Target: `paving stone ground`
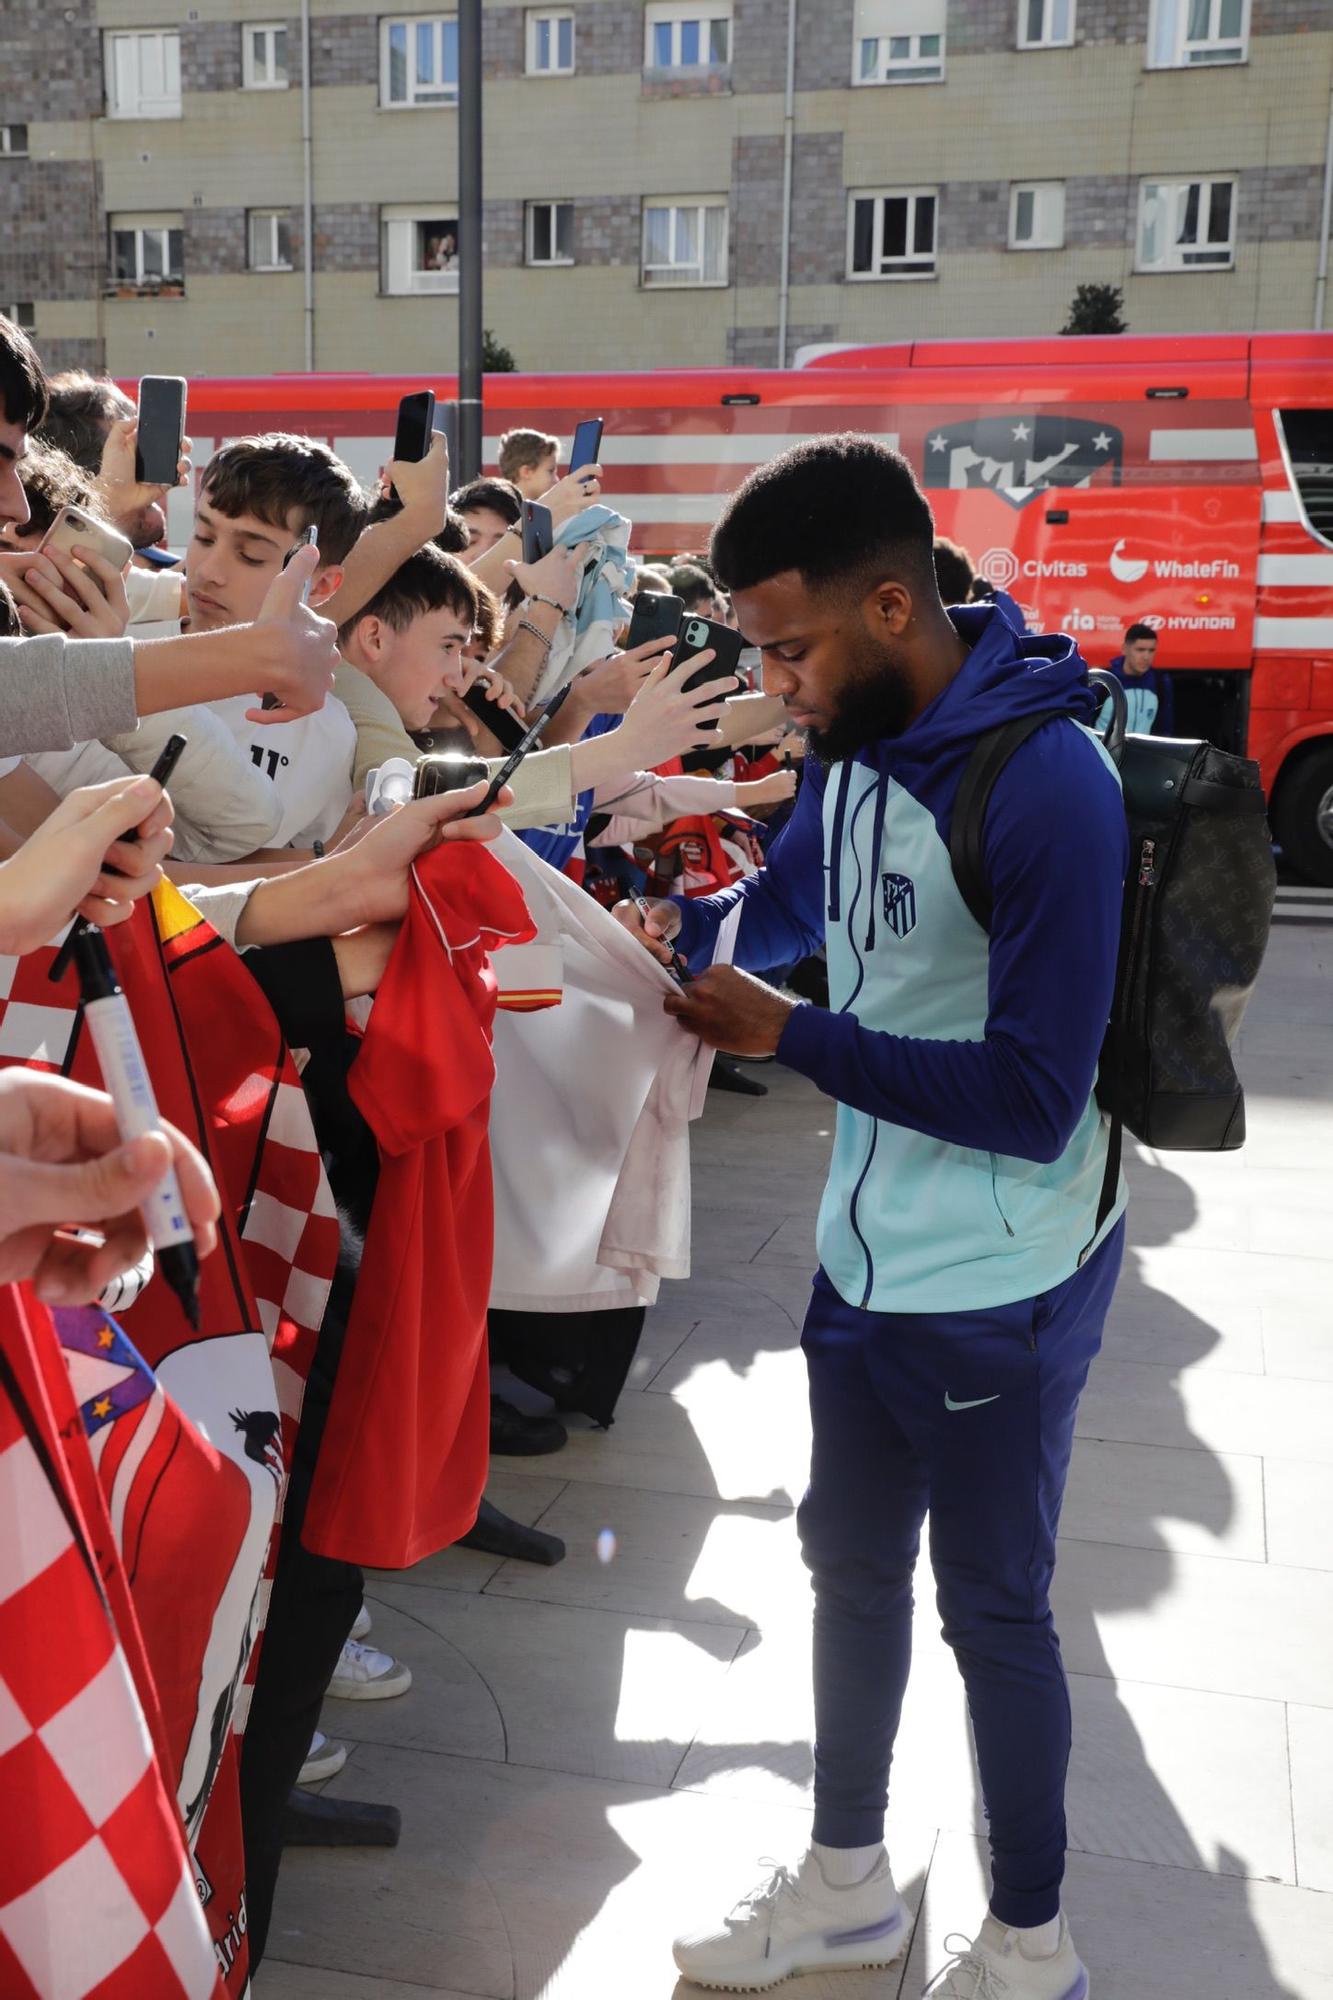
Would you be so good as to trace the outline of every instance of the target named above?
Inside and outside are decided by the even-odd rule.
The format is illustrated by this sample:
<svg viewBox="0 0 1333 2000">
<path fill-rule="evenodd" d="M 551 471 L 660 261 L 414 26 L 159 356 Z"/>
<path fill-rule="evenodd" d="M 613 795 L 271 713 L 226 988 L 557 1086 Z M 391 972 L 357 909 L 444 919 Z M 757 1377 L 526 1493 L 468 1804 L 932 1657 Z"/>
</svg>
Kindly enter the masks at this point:
<svg viewBox="0 0 1333 2000">
<path fill-rule="evenodd" d="M 411 1661 L 416 1685 L 394 1702 L 328 1704 L 324 1728 L 353 1747 L 333 1793 L 396 1801 L 405 1826 L 396 1852 L 289 1854 L 257 2000 L 689 2000 L 669 1958 L 672 1931 L 758 1880 L 757 1857 L 800 1849 L 810 1824 L 808 1594 L 792 1528 L 808 1447 L 798 1340 L 833 1108 L 799 1077 L 772 1069 L 763 1102 L 712 1094 L 695 1142 L 695 1274 L 654 1311 L 614 1430 L 577 1432 L 555 1458 L 503 1462 L 491 1485 L 497 1504 L 566 1538 L 568 1560 L 550 1571 L 455 1551 L 367 1586 L 376 1642 Z M 1240 1051 L 1251 1116 L 1247 1149 L 1229 1158 L 1133 1155 L 1130 1251 L 1101 1357 L 1082 1405 L 1056 1587 L 1075 1715 L 1067 1904 L 1098 2000 L 1333 2000 L 1333 898 L 1289 889 Z M 944 1960 L 945 1933 L 974 1929 L 984 1905 L 979 1808 L 958 1682 L 924 1589 L 915 1665 L 893 1782 L 891 1854 L 917 1920 L 909 1959 L 890 1972 L 790 1982 L 789 2000 L 916 2000 Z M 597 1557 L 603 1528 L 617 1537 L 613 1561 Z"/>
</svg>

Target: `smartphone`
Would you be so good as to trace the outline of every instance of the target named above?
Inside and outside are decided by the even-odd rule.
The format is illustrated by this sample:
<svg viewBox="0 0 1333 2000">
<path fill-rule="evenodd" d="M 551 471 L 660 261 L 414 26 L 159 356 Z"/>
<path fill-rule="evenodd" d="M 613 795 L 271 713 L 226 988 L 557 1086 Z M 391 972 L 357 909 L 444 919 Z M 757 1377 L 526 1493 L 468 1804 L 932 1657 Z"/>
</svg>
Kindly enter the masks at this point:
<svg viewBox="0 0 1333 2000">
<path fill-rule="evenodd" d="M 694 655 L 706 649 L 713 649 L 716 657 L 693 673 L 683 684 L 686 691 L 714 681 L 730 683 L 733 691 L 740 683 L 739 661 L 746 642 L 736 629 L 690 614 L 682 623 L 671 665 L 672 670 Z M 716 731 L 718 724 L 714 721 L 701 726 L 708 731 Z"/>
<path fill-rule="evenodd" d="M 522 522 L 522 559 L 525 564 L 533 564 L 552 551 L 554 544 L 554 529 L 551 510 L 539 502 L 525 501 Z"/>
<path fill-rule="evenodd" d="M 505 761 L 492 777 L 484 799 L 465 816 L 480 816 L 490 811 L 500 793 L 529 752 L 537 747 L 542 733 L 561 707 L 571 691 L 572 683 L 566 683 L 537 714 Z"/>
<path fill-rule="evenodd" d="M 72 553 L 76 545 L 90 548 L 120 571 L 133 557 L 132 543 L 112 527 L 97 520 L 80 507 L 68 505 L 61 509 L 43 538 L 40 549 L 57 548 Z"/>
<path fill-rule="evenodd" d="M 184 378 L 164 376 L 145 376 L 139 383 L 135 478 L 141 483 L 173 488 L 177 485 L 186 418 L 187 384 Z"/>
<path fill-rule="evenodd" d="M 667 641 L 677 639 L 684 615 L 684 604 L 680 598 L 671 594 L 641 591 L 634 599 L 633 612 L 626 643 L 627 651 L 654 640 Z"/>
<path fill-rule="evenodd" d="M 480 720 L 507 753 L 512 751 L 524 737 L 525 727 L 510 712 L 488 698 L 479 684 L 473 684 L 462 697 L 464 703 L 475 717 Z"/>
<path fill-rule="evenodd" d="M 483 759 L 461 752 L 442 752 L 423 757 L 416 766 L 412 795 L 415 800 L 465 788 L 486 780 L 488 768 Z"/>
<path fill-rule="evenodd" d="M 604 426 L 604 420 L 600 417 L 581 421 L 575 431 L 571 449 L 570 462 L 570 473 L 598 464 Z"/>
<path fill-rule="evenodd" d="M 402 462 L 416 462 L 426 457 L 433 429 L 436 410 L 436 398 L 433 391 L 427 390 L 404 396 L 399 403 L 392 458 Z"/>
<path fill-rule="evenodd" d="M 456 481 L 459 463 L 458 426 L 458 405 L 456 401 L 446 401 L 436 405 L 433 428 L 435 432 L 444 437 L 450 470 L 451 483 Z"/>
</svg>

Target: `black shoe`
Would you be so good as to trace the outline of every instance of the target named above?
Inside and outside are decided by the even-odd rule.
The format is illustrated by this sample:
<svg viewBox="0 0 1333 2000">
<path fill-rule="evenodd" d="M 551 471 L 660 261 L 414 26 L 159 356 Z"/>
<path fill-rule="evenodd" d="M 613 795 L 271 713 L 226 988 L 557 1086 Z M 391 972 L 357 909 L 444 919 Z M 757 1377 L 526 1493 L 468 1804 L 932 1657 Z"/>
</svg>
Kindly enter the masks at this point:
<svg viewBox="0 0 1333 2000">
<path fill-rule="evenodd" d="M 757 1080 L 741 1072 L 732 1058 L 715 1057 L 708 1088 L 755 1097 L 762 1097 L 768 1094 L 768 1087 Z"/>
<path fill-rule="evenodd" d="M 551 1566 L 563 1560 L 566 1552 L 565 1544 L 560 1538 L 515 1521 L 483 1498 L 474 1528 L 459 1539 L 458 1546 L 502 1557 Z"/>
<path fill-rule="evenodd" d="M 539 1456 L 554 1453 L 566 1445 L 568 1433 L 555 1417 L 526 1415 L 501 1397 L 491 1394 L 490 1449 L 492 1455 Z"/>
</svg>

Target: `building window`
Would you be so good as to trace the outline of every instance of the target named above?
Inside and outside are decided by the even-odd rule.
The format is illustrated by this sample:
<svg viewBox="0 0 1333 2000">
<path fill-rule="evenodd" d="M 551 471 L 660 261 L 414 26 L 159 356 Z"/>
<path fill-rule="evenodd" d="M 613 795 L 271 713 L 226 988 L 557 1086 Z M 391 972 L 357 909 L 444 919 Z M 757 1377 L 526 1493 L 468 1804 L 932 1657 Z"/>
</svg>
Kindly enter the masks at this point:
<svg viewBox="0 0 1333 2000">
<path fill-rule="evenodd" d="M 458 104 L 458 56 L 457 19 L 453 16 L 387 18 L 381 21 L 381 106 L 396 108 Z"/>
<path fill-rule="evenodd" d="M 28 128 L 26 124 L 0 124 L 0 158 L 9 157 L 25 157 L 28 153 Z"/>
<path fill-rule="evenodd" d="M 568 201 L 544 201 L 528 202 L 526 210 L 526 262 L 533 266 L 570 265 L 574 264 L 573 233 L 573 203 Z"/>
<path fill-rule="evenodd" d="M 288 208 L 250 210 L 248 217 L 248 268 L 257 271 L 287 271 L 293 269 L 291 212 Z"/>
<path fill-rule="evenodd" d="M 385 206 L 381 210 L 381 283 L 383 292 L 398 295 L 456 293 L 458 289 L 458 259 L 459 227 L 456 213 L 449 214 L 443 204 L 432 207 Z"/>
<path fill-rule="evenodd" d="M 936 240 L 938 201 L 936 189 L 917 189 L 889 193 L 857 192 L 849 200 L 848 277 L 855 280 L 889 278 L 927 278 L 936 275 Z"/>
<path fill-rule="evenodd" d="M 243 87 L 247 89 L 286 89 L 288 85 L 287 28 L 285 23 L 245 23 L 242 28 L 243 44 Z"/>
<path fill-rule="evenodd" d="M 669 0 L 651 0 L 645 11 L 645 68 L 656 71 L 721 69 L 730 65 L 732 14 L 730 0 Z"/>
<path fill-rule="evenodd" d="M 937 82 L 944 78 L 946 0 L 857 0 L 854 21 L 854 85 Z"/>
<path fill-rule="evenodd" d="M 30 333 L 36 330 L 35 304 L 30 301 L 10 303 L 0 308 L 0 312 L 14 324 L 22 330 Z"/>
<path fill-rule="evenodd" d="M 575 19 L 572 9 L 528 9 L 526 21 L 526 69 L 528 74 L 545 76 L 572 75 L 575 67 L 574 58 Z"/>
<path fill-rule="evenodd" d="M 645 287 L 726 285 L 727 279 L 728 237 L 728 205 L 723 197 L 697 201 L 644 201 L 642 279 Z"/>
<path fill-rule="evenodd" d="M 114 285 L 149 291 L 183 288 L 183 223 L 180 215 L 138 216 L 111 217 L 111 267 Z"/>
<path fill-rule="evenodd" d="M 1019 0 L 1018 15 L 1018 45 L 1020 49 L 1071 46 L 1074 38 L 1076 0 Z"/>
<path fill-rule="evenodd" d="M 1229 179 L 1185 181 L 1146 182 L 1141 185 L 1138 236 L 1138 269 L 1145 271 L 1172 271 L 1229 268 L 1234 264 L 1235 182 Z"/>
<path fill-rule="evenodd" d="M 1155 67 L 1184 67 L 1244 62 L 1248 55 L 1249 0 L 1155 0 L 1149 34 L 1149 65 Z"/>
<path fill-rule="evenodd" d="M 1058 249 L 1063 247 L 1065 192 L 1064 183 L 1050 182 L 1030 184 L 1014 184 L 1011 188 L 1009 224 L 1009 247 L 1020 250 Z"/>
<path fill-rule="evenodd" d="M 104 35 L 104 46 L 108 116 L 115 118 L 177 118 L 181 117 L 180 42 L 178 30 L 109 32 Z"/>
</svg>

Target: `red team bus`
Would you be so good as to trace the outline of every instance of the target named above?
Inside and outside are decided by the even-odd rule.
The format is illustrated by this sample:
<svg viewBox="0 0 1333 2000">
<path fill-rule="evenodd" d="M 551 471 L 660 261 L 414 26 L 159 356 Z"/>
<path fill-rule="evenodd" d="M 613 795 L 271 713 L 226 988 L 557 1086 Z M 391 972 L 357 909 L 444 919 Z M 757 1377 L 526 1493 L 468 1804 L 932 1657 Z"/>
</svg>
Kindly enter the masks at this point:
<svg viewBox="0 0 1333 2000">
<path fill-rule="evenodd" d="M 1125 626 L 1142 621 L 1160 632 L 1157 663 L 1175 674 L 1177 729 L 1252 755 L 1260 762 L 1276 833 L 1290 862 L 1308 878 L 1333 885 L 1333 334 L 1262 334 L 937 341 L 830 351 L 793 370 L 662 371 L 636 374 L 494 375 L 486 379 L 485 463 L 493 469 L 499 433 L 518 424 L 569 435 L 580 416 L 604 415 L 604 497 L 634 521 L 636 552 L 663 555 L 703 546 L 723 500 L 749 470 L 801 437 L 853 427 L 900 447 L 921 477 L 941 532 L 965 545 L 984 576 L 1016 597 L 1034 628 L 1067 630 L 1093 665 L 1117 653 Z M 369 481 L 389 454 L 398 398 L 423 385 L 453 397 L 456 382 L 361 374 L 192 381 L 189 419 L 199 465 L 224 438 L 269 428 L 299 428 L 325 439 Z"/>
</svg>

